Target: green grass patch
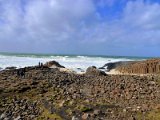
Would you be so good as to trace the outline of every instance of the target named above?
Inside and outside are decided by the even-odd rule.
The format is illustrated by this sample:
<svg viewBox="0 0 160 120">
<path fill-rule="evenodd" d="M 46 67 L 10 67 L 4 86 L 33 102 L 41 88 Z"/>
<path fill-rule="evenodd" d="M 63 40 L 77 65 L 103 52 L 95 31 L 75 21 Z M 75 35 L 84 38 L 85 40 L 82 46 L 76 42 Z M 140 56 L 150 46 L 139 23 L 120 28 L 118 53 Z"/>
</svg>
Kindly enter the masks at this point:
<svg viewBox="0 0 160 120">
<path fill-rule="evenodd" d="M 147 114 L 147 117 L 146 115 L 147 120 L 160 120 L 160 109 L 155 110 L 151 111 Z"/>
<path fill-rule="evenodd" d="M 50 120 L 54 119 L 58 120 L 62 120 L 62 119 L 59 115 L 55 114 L 48 113 L 50 112 L 46 109 L 44 109 L 42 113 L 36 120 L 41 120 L 52 119 Z"/>
<path fill-rule="evenodd" d="M 93 111 L 93 109 L 88 107 L 83 107 L 81 110 L 81 112 L 89 112 Z"/>
</svg>

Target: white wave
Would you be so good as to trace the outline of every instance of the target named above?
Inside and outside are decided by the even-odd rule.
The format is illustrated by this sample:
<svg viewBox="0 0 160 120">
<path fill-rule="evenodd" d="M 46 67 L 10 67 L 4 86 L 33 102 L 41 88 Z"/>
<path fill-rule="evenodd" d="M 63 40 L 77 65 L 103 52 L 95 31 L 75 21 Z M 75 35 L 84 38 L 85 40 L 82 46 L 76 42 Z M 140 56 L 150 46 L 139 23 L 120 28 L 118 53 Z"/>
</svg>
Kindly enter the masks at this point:
<svg viewBox="0 0 160 120">
<path fill-rule="evenodd" d="M 39 56 L 38 57 L 26 56 L 25 58 L 25 54 L 23 57 L 17 56 L 12 56 L 14 55 L 8 56 L 10 55 L 4 56 L 6 55 L 0 55 L 0 68 L 5 69 L 6 67 L 10 67 L 14 66 L 18 68 L 19 68 L 27 66 L 31 66 L 38 65 L 39 61 L 40 62 L 44 63 L 48 61 L 54 60 L 58 62 L 64 66 L 71 69 L 76 70 L 78 68 L 82 68 L 80 69 L 86 70 L 87 67 L 92 66 L 101 67 L 105 64 L 110 62 L 127 61 L 131 61 L 131 59 L 123 58 L 112 58 L 98 57 L 80 56 L 41 56 L 43 57 Z"/>
</svg>

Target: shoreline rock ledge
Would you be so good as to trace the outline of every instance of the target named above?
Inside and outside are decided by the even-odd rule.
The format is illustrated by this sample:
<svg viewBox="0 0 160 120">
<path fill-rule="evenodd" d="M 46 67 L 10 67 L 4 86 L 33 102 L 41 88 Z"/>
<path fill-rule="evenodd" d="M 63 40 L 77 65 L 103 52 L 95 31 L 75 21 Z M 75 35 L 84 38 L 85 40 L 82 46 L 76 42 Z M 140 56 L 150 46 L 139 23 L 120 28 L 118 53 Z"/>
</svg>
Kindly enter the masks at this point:
<svg viewBox="0 0 160 120">
<path fill-rule="evenodd" d="M 142 61 L 139 61 L 131 63 L 121 66 L 121 65 L 116 68 L 115 69 L 120 72 L 122 73 L 126 73 L 139 74 L 160 74 L 160 57 L 158 60 L 158 58 L 156 59 L 150 59 Z"/>
</svg>

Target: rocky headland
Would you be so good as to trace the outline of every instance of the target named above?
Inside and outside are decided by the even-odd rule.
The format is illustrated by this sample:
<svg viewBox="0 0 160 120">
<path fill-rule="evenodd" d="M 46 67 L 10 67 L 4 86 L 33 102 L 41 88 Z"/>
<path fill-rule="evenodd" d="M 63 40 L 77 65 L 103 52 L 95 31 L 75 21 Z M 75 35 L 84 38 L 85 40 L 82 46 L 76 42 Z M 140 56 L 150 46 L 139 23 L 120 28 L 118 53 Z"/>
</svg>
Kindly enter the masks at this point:
<svg viewBox="0 0 160 120">
<path fill-rule="evenodd" d="M 86 73 L 82 74 L 77 74 L 73 72 L 69 71 L 61 71 L 61 68 L 65 69 L 64 66 L 60 65 L 55 61 L 49 62 L 43 65 L 36 66 L 23 68 L 19 69 L 9 69 L 0 71 L 0 120 L 160 120 L 160 80 L 158 68 L 159 64 L 158 60 L 149 60 L 145 61 L 137 62 L 118 66 L 114 68 L 122 72 L 128 72 L 132 70 L 133 73 L 142 74 L 149 74 L 145 76 L 133 75 L 109 75 L 93 66 L 87 69 Z M 144 67 L 140 67 L 141 64 Z M 148 66 L 146 69 L 145 65 Z"/>
<path fill-rule="evenodd" d="M 160 74 L 160 59 L 149 59 L 149 60 L 134 62 L 127 62 L 127 64 L 123 65 L 125 64 L 120 65 L 114 68 L 117 70 L 122 73 L 138 74 Z"/>
</svg>

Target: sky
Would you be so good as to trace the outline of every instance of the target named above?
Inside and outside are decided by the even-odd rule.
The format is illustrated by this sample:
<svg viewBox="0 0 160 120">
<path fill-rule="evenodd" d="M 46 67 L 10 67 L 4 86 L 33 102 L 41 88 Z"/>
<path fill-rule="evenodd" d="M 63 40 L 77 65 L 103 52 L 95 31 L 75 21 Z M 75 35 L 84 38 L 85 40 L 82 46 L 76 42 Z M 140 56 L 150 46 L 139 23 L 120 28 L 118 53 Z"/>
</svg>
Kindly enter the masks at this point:
<svg viewBox="0 0 160 120">
<path fill-rule="evenodd" d="M 0 52 L 39 53 L 66 54 L 107 55 L 128 56 L 160 56 L 160 0 L 0 0 Z"/>
</svg>

